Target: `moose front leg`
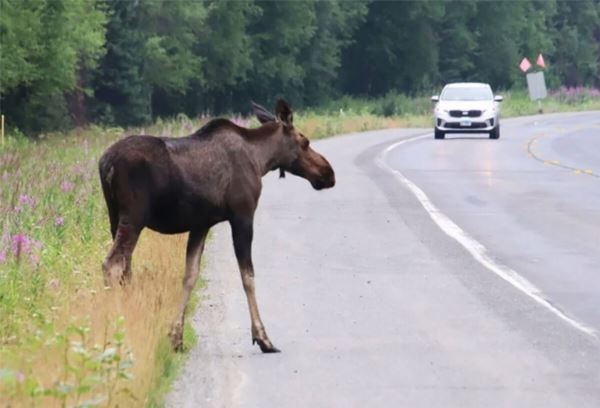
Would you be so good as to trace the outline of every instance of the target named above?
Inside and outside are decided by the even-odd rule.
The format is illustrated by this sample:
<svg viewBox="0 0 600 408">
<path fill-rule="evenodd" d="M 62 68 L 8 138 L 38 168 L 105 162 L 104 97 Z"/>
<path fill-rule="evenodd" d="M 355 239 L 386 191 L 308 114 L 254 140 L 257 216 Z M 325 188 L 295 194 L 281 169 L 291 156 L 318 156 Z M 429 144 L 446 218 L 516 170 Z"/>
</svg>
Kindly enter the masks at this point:
<svg viewBox="0 0 600 408">
<path fill-rule="evenodd" d="M 183 281 L 183 292 L 181 301 L 177 316 L 173 322 L 169 335 L 171 339 L 173 347 L 176 351 L 183 351 L 183 333 L 185 312 L 192 291 L 193 291 L 199 275 L 199 265 L 208 229 L 204 230 L 195 230 L 190 232 L 188 239 L 186 254 L 186 269 Z"/>
<path fill-rule="evenodd" d="M 246 294 L 251 320 L 252 343 L 257 343 L 263 353 L 272 353 L 281 351 L 274 347 L 268 337 L 263 324 L 261 320 L 255 295 L 254 274 L 253 266 L 251 256 L 251 249 L 253 234 L 253 221 L 251 217 L 246 218 L 238 217 L 231 221 L 234 248 L 240 271 L 243 285 Z"/>
</svg>

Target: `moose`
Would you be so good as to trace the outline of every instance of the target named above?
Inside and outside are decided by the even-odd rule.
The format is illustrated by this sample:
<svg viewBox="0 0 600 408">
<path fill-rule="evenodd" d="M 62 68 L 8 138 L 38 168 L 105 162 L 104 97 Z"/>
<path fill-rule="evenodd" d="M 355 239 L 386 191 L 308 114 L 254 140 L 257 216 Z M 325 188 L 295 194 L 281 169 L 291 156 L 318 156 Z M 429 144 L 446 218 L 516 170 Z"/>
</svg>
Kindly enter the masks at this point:
<svg viewBox="0 0 600 408">
<path fill-rule="evenodd" d="M 119 283 L 123 285 L 132 281 L 131 258 L 141 232 L 146 227 L 163 234 L 189 233 L 186 251 L 186 263 L 181 303 L 169 333 L 174 349 L 181 352 L 185 310 L 199 274 L 199 265 L 208 231 L 216 224 L 225 221 L 230 223 L 234 248 L 250 312 L 252 344 L 257 343 L 263 353 L 279 352 L 268 337 L 260 316 L 255 295 L 254 273 L 251 251 L 253 236 L 253 220 L 262 187 L 262 176 L 273 170 L 279 170 L 281 178 L 287 172 L 307 179 L 316 190 L 334 187 L 335 181 L 334 171 L 326 159 L 310 147 L 309 139 L 293 126 L 293 112 L 286 101 L 278 100 L 274 115 L 260 105 L 252 103 L 252 111 L 261 124 L 259 128 L 244 128 L 222 118 L 212 120 L 191 135 L 179 138 L 144 136 L 129 136 L 118 141 L 108 148 L 99 160 L 100 181 L 108 210 L 113 244 L 102 266 L 105 284 L 109 286 Z"/>
</svg>

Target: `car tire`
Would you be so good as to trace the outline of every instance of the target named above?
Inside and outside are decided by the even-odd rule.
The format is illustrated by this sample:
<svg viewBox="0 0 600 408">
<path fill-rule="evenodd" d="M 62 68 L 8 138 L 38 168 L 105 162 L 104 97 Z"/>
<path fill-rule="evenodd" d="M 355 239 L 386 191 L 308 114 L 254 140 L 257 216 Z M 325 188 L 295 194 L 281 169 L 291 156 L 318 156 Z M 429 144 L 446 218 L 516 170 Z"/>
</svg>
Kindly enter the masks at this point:
<svg viewBox="0 0 600 408">
<path fill-rule="evenodd" d="M 439 130 L 436 127 L 434 130 L 434 135 L 435 139 L 443 139 L 445 138 L 445 134 L 444 132 Z"/>
<path fill-rule="evenodd" d="M 491 132 L 490 130 L 489 137 L 491 139 L 498 139 L 500 136 L 500 125 L 497 125 Z"/>
</svg>

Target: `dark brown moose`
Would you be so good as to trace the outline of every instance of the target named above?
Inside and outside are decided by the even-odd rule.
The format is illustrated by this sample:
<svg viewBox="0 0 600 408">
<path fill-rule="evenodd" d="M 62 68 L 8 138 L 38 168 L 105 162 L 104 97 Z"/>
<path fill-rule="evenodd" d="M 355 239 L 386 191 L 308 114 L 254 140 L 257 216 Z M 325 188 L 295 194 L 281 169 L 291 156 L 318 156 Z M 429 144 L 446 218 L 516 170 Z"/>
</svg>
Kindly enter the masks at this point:
<svg viewBox="0 0 600 408">
<path fill-rule="evenodd" d="M 260 317 L 255 296 L 254 275 L 251 253 L 253 234 L 253 220 L 262 186 L 261 178 L 269 171 L 279 169 L 282 176 L 287 172 L 307 179 L 316 190 L 333 187 L 335 183 L 334 171 L 326 159 L 311 148 L 308 139 L 293 126 L 293 112 L 285 101 L 278 100 L 275 116 L 260 106 L 253 103 L 253 111 L 262 125 L 254 129 L 243 128 L 225 119 L 212 120 L 190 136 L 179 138 L 144 136 L 129 136 L 113 144 L 100 158 L 99 167 L 101 183 L 109 214 L 113 245 L 103 264 L 104 279 L 107 285 L 128 283 L 131 279 L 131 257 L 141 232 L 146 227 L 164 234 L 189 233 L 182 301 L 170 332 L 173 348 L 181 351 L 185 309 L 199 274 L 199 264 L 208 230 L 217 223 L 228 221 L 231 226 L 234 248 L 250 310 L 252 341 L 265 353 L 278 351 L 269 339 Z"/>
</svg>

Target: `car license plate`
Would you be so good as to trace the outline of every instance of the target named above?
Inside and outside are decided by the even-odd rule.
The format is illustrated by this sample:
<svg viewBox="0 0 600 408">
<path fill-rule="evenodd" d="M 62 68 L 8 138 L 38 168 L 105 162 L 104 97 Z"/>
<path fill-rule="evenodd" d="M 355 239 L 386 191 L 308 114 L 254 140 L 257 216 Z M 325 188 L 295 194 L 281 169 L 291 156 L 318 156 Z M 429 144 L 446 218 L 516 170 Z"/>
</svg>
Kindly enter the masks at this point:
<svg viewBox="0 0 600 408">
<path fill-rule="evenodd" d="M 460 122 L 460 126 L 463 127 L 470 127 L 472 123 L 471 120 L 461 120 Z"/>
</svg>

